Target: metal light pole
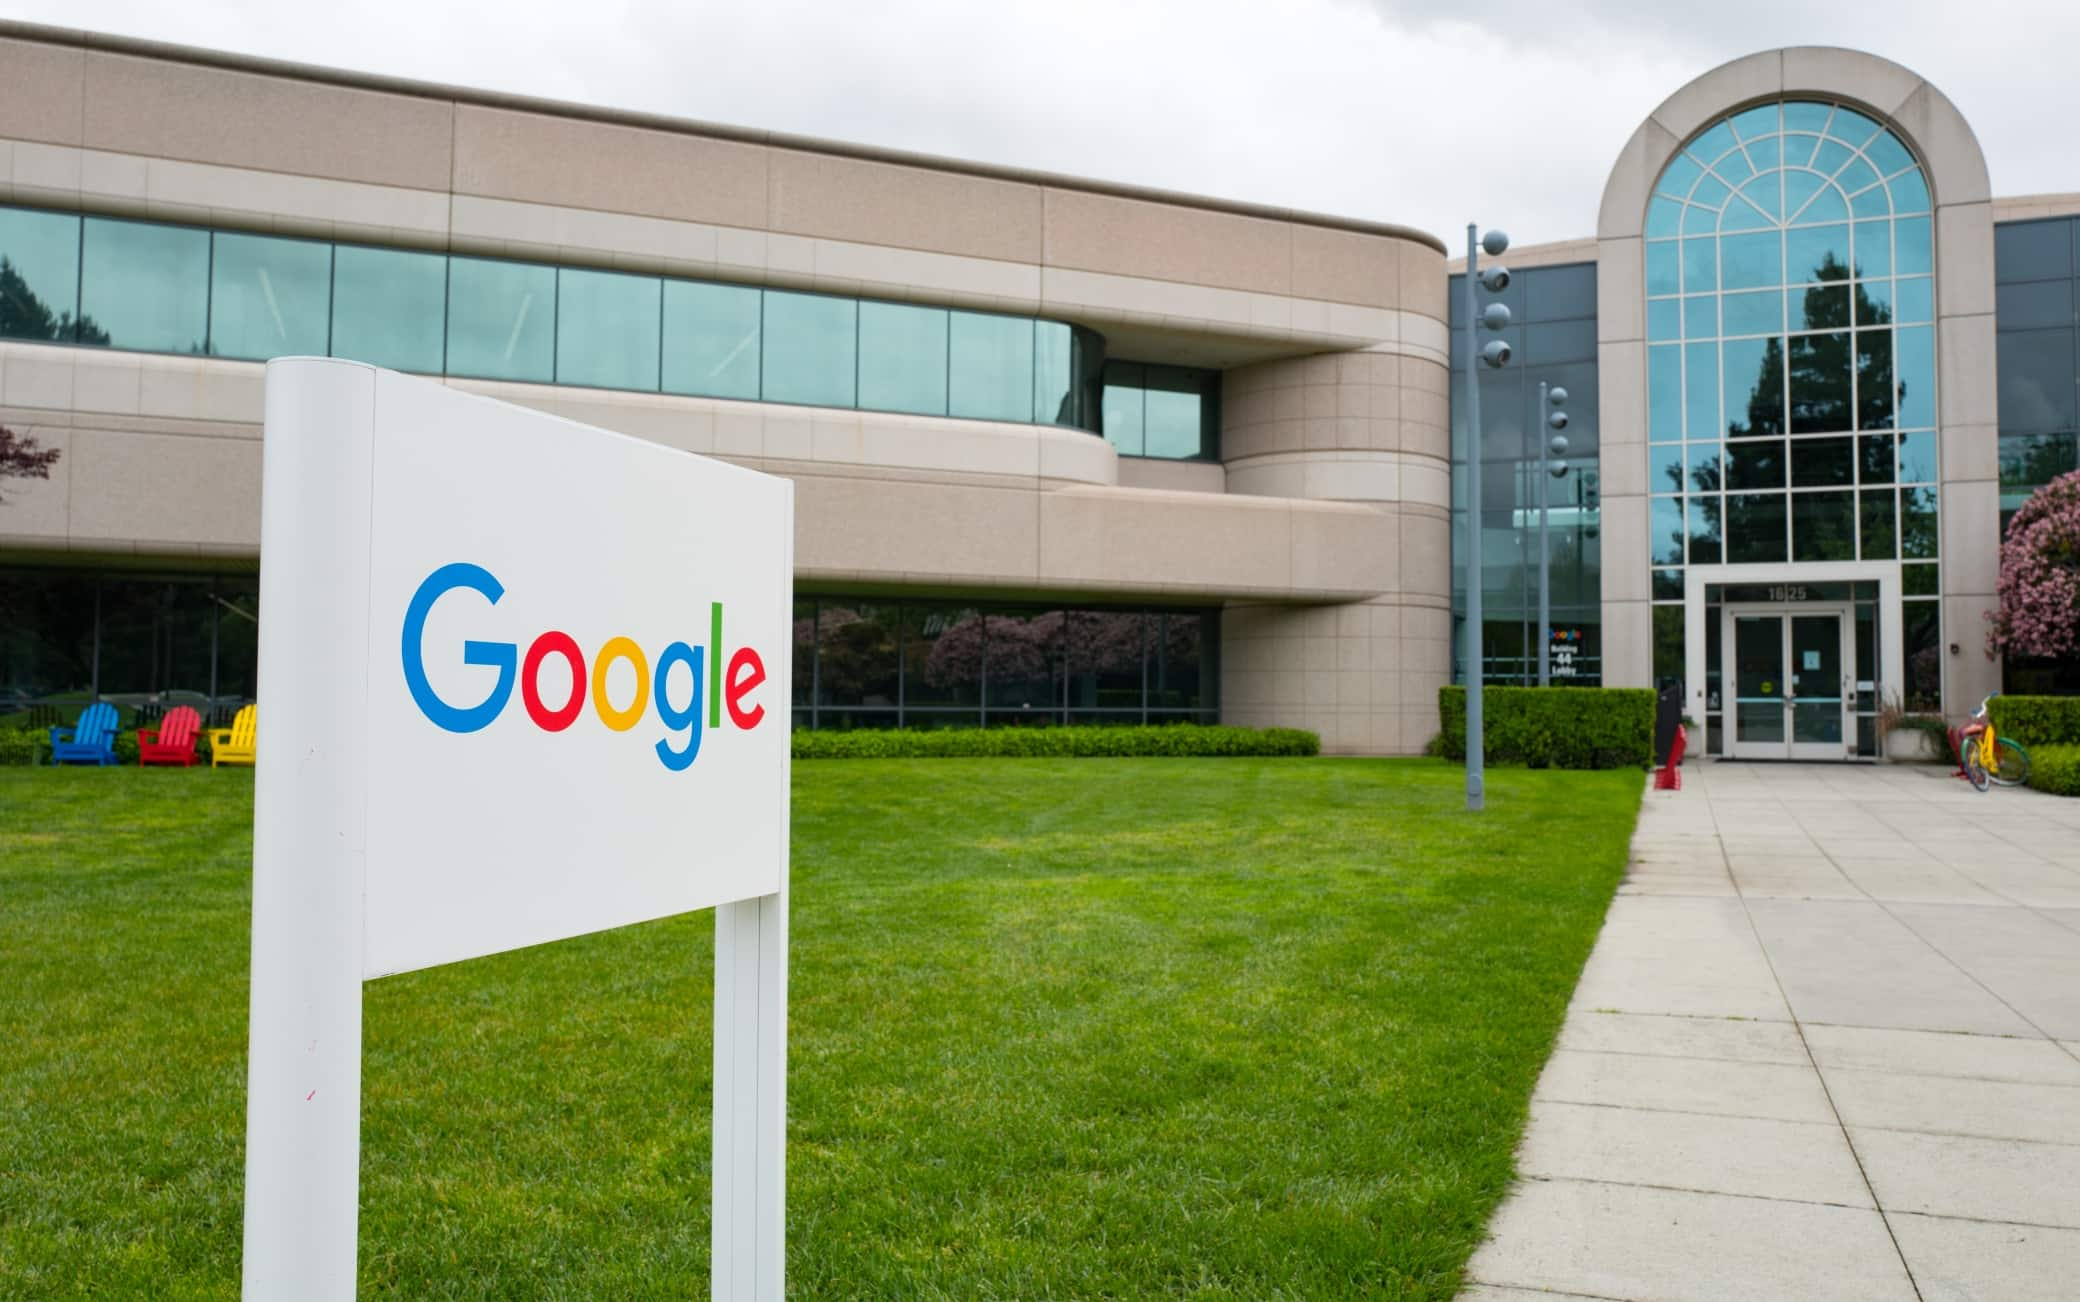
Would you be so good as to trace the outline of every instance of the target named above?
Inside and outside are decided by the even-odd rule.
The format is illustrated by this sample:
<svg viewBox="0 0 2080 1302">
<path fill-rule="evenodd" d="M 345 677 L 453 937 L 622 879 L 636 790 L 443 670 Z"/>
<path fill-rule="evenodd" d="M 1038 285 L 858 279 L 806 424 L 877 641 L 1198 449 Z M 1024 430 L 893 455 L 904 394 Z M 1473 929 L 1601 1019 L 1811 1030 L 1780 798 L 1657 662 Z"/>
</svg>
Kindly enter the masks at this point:
<svg viewBox="0 0 2080 1302">
<path fill-rule="evenodd" d="M 1497 265 L 1482 276 L 1477 262 L 1482 249 L 1499 258 L 1510 245 L 1506 233 L 1493 229 L 1480 238 L 1476 223 L 1467 227 L 1467 255 L 1465 297 L 1467 356 L 1468 545 L 1467 550 L 1466 792 L 1467 810 L 1477 812 L 1484 808 L 1483 672 L 1484 668 L 1482 590 L 1482 508 L 1478 361 L 1494 369 L 1507 364 L 1512 352 L 1507 342 L 1497 339 L 1480 348 L 1477 332 L 1481 326 L 1497 333 L 1507 328 L 1511 317 L 1506 305 L 1491 302 L 1483 313 L 1479 308 L 1477 286 L 1498 294 L 1509 284 L 1509 272 Z"/>
<path fill-rule="evenodd" d="M 1564 432 L 1569 420 L 1564 409 L 1568 396 L 1565 388 L 1549 387 L 1543 380 L 1540 385 L 1540 408 L 1547 426 L 1553 430 L 1548 446 L 1549 455 L 1542 467 L 1547 473 L 1540 480 L 1538 655 L 1538 687 L 1550 686 L 1549 537 L 1549 479 L 1558 479 L 1566 473 L 1568 466 L 1563 457 L 1569 445 Z"/>
</svg>

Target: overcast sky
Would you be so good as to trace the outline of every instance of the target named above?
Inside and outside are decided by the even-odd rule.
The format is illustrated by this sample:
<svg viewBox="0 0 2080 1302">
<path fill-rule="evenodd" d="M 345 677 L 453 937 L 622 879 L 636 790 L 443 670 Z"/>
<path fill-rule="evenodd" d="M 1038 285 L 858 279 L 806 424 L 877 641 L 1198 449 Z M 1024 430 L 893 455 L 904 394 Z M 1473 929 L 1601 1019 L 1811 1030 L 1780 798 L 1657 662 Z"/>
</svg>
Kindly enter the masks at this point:
<svg viewBox="0 0 2080 1302">
<path fill-rule="evenodd" d="M 1833 0 L 1660 0 L 1150 0 L 557 0 L 508 0 L 496 6 L 415 0 L 0 0 L 6 16 L 388 74 L 809 134 L 1413 225 L 1461 243 L 1466 220 L 1504 226 L 1521 242 L 1590 235 L 1607 167 L 1638 122 L 1670 92 L 1710 66 L 1758 49 L 1798 43 L 1857 45 L 1910 66 L 1948 93 L 1978 130 L 1998 195 L 2080 189 L 2070 125 L 2080 118 L 2080 79 L 2071 75 L 2080 9 L 2072 0 Z"/>
</svg>

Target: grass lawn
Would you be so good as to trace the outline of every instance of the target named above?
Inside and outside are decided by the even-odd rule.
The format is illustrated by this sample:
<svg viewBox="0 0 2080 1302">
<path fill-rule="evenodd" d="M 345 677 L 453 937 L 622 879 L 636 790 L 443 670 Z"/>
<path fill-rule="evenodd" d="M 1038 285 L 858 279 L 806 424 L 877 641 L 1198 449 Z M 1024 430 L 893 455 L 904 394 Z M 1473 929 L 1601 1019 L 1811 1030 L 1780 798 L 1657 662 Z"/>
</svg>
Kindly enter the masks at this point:
<svg viewBox="0 0 2080 1302">
<path fill-rule="evenodd" d="M 1640 774 L 1490 771 L 1488 813 L 1464 814 L 1460 770 L 1432 760 L 1159 760 L 827 761 L 796 766 L 790 1041 L 789 1285 L 813 1298 L 1447 1297 L 1506 1183 L 1528 1096 L 1619 876 L 1641 793 Z M 251 779 L 242 771 L 0 771 L 0 1295 L 234 1297 L 240 1246 Z M 701 1295 L 707 1287 L 711 920 L 703 913 L 373 983 L 366 992 L 361 1263 L 364 1296 L 616 1298 Z"/>
</svg>

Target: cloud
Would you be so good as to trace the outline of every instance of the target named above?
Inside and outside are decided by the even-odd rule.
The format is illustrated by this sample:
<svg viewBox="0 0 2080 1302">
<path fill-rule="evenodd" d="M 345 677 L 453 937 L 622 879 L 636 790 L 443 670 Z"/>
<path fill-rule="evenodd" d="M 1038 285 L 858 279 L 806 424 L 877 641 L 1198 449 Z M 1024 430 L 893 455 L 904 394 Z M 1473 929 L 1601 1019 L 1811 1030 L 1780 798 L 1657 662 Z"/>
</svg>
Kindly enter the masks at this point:
<svg viewBox="0 0 2080 1302">
<path fill-rule="evenodd" d="M 2080 6 L 1976 0 L 1967 26 L 1947 0 L 1809 6 L 1796 0 L 1644 4 L 1605 0 L 1490 0 L 1472 11 L 1459 0 L 1047 0 L 1022 4 L 891 0 L 868 6 L 791 0 L 731 4 L 601 0 L 581 6 L 512 0 L 495 11 L 393 0 L 221 0 L 172 8 L 137 0 L 16 0 L 12 16 L 305 61 L 841 139 L 1414 225 L 1453 240 L 1468 218 L 1506 227 L 1522 242 L 1591 234 L 1604 177 L 1628 135 L 1667 94 L 1710 67 L 1756 49 L 1791 43 L 1858 45 L 1910 65 L 1947 90 L 1978 128 L 2001 193 L 2080 189 L 2063 127 L 2080 109 L 2080 86 L 2062 66 L 2080 31 Z"/>
</svg>

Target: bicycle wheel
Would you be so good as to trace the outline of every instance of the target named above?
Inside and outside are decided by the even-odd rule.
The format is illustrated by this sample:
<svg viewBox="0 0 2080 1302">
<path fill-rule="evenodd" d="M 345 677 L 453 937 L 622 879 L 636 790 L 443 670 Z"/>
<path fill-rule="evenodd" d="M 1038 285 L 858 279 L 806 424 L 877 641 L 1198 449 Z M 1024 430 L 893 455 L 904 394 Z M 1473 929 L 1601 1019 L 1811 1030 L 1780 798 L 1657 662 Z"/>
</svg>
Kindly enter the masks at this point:
<svg viewBox="0 0 2080 1302">
<path fill-rule="evenodd" d="M 1969 738 L 1965 747 L 1962 763 L 1965 777 L 1980 792 L 1988 791 L 1990 784 L 1990 776 L 1984 764 L 1978 738 Z"/>
<path fill-rule="evenodd" d="M 2020 786 L 2026 783 L 2030 773 L 2031 761 L 2025 748 L 2006 737 L 1996 737 L 1995 770 L 1990 774 L 1992 781 L 2005 786 Z"/>
</svg>

